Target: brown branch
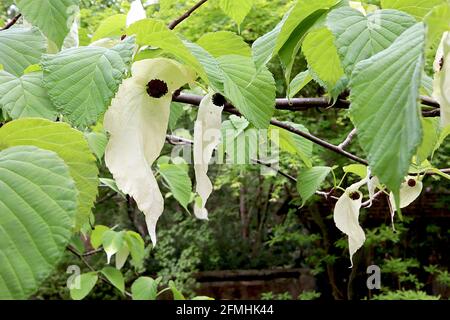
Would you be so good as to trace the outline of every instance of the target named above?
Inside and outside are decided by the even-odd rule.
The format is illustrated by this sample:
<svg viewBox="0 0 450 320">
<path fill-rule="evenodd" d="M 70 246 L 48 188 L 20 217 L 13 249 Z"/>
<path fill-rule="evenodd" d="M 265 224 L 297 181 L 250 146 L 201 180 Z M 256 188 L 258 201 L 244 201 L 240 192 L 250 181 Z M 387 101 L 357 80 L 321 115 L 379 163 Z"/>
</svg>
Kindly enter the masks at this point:
<svg viewBox="0 0 450 320">
<path fill-rule="evenodd" d="M 340 144 L 338 146 L 339 148 L 343 149 L 347 147 L 352 141 L 357 132 L 356 128 L 354 128 L 348 135 L 344 141 Z"/>
<path fill-rule="evenodd" d="M 315 143 L 323 147 L 357 162 L 367 165 L 368 163 L 367 161 L 356 156 L 338 147 L 309 133 L 300 130 L 290 125 L 273 118 L 270 122 L 273 125 L 291 132 Z M 174 95 L 173 100 L 177 102 L 181 102 L 190 104 L 195 106 L 199 105 L 202 98 L 201 96 L 193 95 L 181 94 L 177 94 L 179 95 Z M 230 103 L 225 103 L 224 111 L 237 115 L 241 115 L 239 111 L 234 108 Z"/>
<path fill-rule="evenodd" d="M 339 99 L 333 104 L 325 97 L 318 97 L 316 98 L 292 98 L 294 99 L 277 98 L 275 102 L 275 108 L 278 110 L 299 111 L 303 111 L 311 109 L 347 109 L 351 106 L 349 100 Z M 203 97 L 203 96 L 176 92 L 178 93 L 173 96 L 173 101 L 183 103 L 194 105 L 199 105 Z M 424 117 L 434 117 L 439 116 L 439 103 L 430 97 L 421 96 L 421 100 L 422 104 L 435 108 L 434 110 L 425 110 L 421 112 Z M 231 104 L 227 103 L 226 108 L 230 110 L 236 110 Z"/>
<path fill-rule="evenodd" d="M 182 15 L 171 22 L 168 26 L 168 28 L 173 30 L 176 26 L 186 19 L 196 10 L 205 3 L 208 1 L 206 0 L 201 0 L 191 8 Z"/>
<path fill-rule="evenodd" d="M 13 18 L 2 28 L 1 29 L 0 31 L 6 30 L 10 28 L 19 20 L 22 15 L 20 14 L 17 15 Z"/>
</svg>

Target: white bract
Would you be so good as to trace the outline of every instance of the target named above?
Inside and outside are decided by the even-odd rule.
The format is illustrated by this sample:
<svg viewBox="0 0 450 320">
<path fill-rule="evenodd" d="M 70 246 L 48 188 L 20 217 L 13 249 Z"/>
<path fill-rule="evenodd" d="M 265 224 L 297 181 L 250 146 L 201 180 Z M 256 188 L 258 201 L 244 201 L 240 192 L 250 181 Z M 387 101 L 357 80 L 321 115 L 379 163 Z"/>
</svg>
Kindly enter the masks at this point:
<svg viewBox="0 0 450 320">
<path fill-rule="evenodd" d="M 105 163 L 113 175 L 119 190 L 133 197 L 139 209 L 145 214 L 147 226 L 152 242 L 156 244 L 156 224 L 164 209 L 164 201 L 151 167 L 153 163 L 158 157 L 164 145 L 169 118 L 172 93 L 185 84 L 195 79 L 193 72 L 189 69 L 175 61 L 163 58 L 144 60 L 134 63 L 132 67 L 132 77 L 124 81 L 119 88 L 118 92 L 104 118 L 104 127 L 110 134 L 110 139 L 105 152 Z M 155 81 L 166 84 L 166 92 L 158 98 L 149 96 L 148 86 L 151 81 Z"/>
<path fill-rule="evenodd" d="M 146 12 L 142 4 L 141 0 L 134 0 L 131 4 L 131 5 L 130 9 L 127 15 L 126 24 L 127 27 L 136 22 L 140 20 L 146 19 Z"/>
<path fill-rule="evenodd" d="M 415 179 L 415 177 L 407 177 L 405 182 L 401 184 L 399 193 L 400 197 L 400 208 L 404 208 L 408 206 L 419 197 L 422 191 L 423 187 L 423 183 Z M 391 211 L 391 219 L 394 226 L 393 221 L 396 210 L 397 210 L 393 193 L 391 192 L 389 196 L 390 205 Z"/>
<path fill-rule="evenodd" d="M 201 199 L 201 204 L 196 202 L 194 206 L 194 212 L 196 217 L 200 219 L 207 219 L 208 215 L 208 211 L 205 207 L 206 202 L 211 193 L 212 193 L 213 187 L 211 182 L 207 175 L 208 169 L 208 165 L 212 157 L 214 150 L 220 142 L 222 121 L 221 117 L 223 109 L 223 106 L 218 106 L 213 103 L 213 94 L 209 93 L 201 101 L 197 117 L 194 128 L 194 166 L 196 181 L 196 191 Z"/>
<path fill-rule="evenodd" d="M 337 228 L 348 236 L 348 242 L 350 255 L 351 267 L 353 266 L 353 262 L 352 258 L 355 252 L 360 248 L 361 248 L 365 241 L 365 233 L 359 223 L 359 212 L 362 205 L 362 194 L 358 189 L 369 181 L 369 176 L 359 182 L 354 184 L 347 188 L 342 196 L 338 200 L 334 209 L 334 221 Z"/>
<path fill-rule="evenodd" d="M 434 65 L 435 71 L 435 75 L 433 85 L 433 96 L 440 104 L 441 121 L 441 125 L 443 128 L 450 125 L 450 56 L 450 32 L 446 32 L 443 37 L 440 47 L 439 47 Z"/>
</svg>

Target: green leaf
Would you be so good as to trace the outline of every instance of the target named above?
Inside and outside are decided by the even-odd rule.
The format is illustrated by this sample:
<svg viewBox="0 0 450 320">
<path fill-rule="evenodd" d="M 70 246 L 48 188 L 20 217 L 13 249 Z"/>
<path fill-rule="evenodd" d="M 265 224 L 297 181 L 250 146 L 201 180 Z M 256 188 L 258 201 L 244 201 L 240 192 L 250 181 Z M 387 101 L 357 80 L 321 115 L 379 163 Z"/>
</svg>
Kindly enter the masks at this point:
<svg viewBox="0 0 450 320">
<path fill-rule="evenodd" d="M 174 300 L 186 300 L 186 299 L 182 293 L 176 288 L 175 284 L 172 280 L 170 281 L 169 282 L 169 287 L 171 290 L 172 291 Z"/>
<path fill-rule="evenodd" d="M 38 27 L 51 41 L 55 43 L 59 49 L 62 45 L 65 38 L 69 32 L 75 16 L 79 10 L 79 0 L 16 0 L 15 3 L 27 21 Z"/>
<path fill-rule="evenodd" d="M 124 236 L 124 238 L 126 242 L 131 255 L 133 265 L 138 268 L 141 267 L 144 261 L 145 255 L 145 246 L 144 241 L 141 236 L 137 233 L 132 231 L 127 231 Z"/>
<path fill-rule="evenodd" d="M 4 70 L 18 77 L 20 77 L 28 66 L 39 63 L 42 55 L 46 50 L 46 44 L 45 39 L 37 28 L 12 28 L 0 32 L 0 64 L 3 65 Z"/>
<path fill-rule="evenodd" d="M 351 102 L 350 115 L 358 131 L 358 139 L 363 149 L 368 156 L 369 163 L 373 174 L 392 191 L 397 199 L 399 189 L 404 177 L 408 172 L 411 159 L 421 141 L 422 134 L 420 109 L 418 101 L 424 60 L 425 28 L 422 23 L 418 23 L 406 31 L 387 49 L 366 60 L 361 61 L 355 68 L 351 85 Z"/>
<path fill-rule="evenodd" d="M 416 163 L 419 165 L 431 155 L 435 147 L 438 142 L 440 134 L 440 125 L 439 118 L 424 118 L 420 120 L 422 121 L 423 135 L 422 142 L 419 146 L 417 150 L 416 159 Z"/>
<path fill-rule="evenodd" d="M 88 272 L 90 273 L 85 273 L 80 275 L 75 278 L 73 285 L 77 283 L 79 283 L 79 288 L 74 287 L 70 289 L 70 295 L 73 300 L 81 300 L 85 298 L 91 291 L 95 286 L 98 280 L 98 275 L 94 272 Z"/>
<path fill-rule="evenodd" d="M 257 128 L 267 128 L 274 112 L 275 96 L 276 91 L 275 84 L 272 74 L 264 66 L 258 73 L 251 59 L 235 55 L 218 57 L 219 64 L 224 74 L 224 94 L 243 115 Z"/>
<path fill-rule="evenodd" d="M 119 37 L 125 34 L 126 24 L 126 20 L 127 16 L 124 14 L 118 14 L 111 16 L 102 21 L 92 37 L 92 42 L 96 41 L 100 39 L 105 38 Z"/>
<path fill-rule="evenodd" d="M 173 131 L 173 130 L 177 129 L 176 127 L 179 119 L 181 118 L 184 113 L 184 104 L 176 102 L 172 102 L 170 108 L 169 125 L 169 129 Z"/>
<path fill-rule="evenodd" d="M 6 72 L 0 70 L 0 106 L 12 119 L 16 119 L 26 117 L 37 117 L 46 118 L 51 120 L 55 120 L 57 116 L 57 112 L 56 108 L 51 101 L 43 84 L 43 76 L 41 71 L 26 74 L 20 77 L 20 78 Z"/>
<path fill-rule="evenodd" d="M 98 249 L 102 244 L 103 240 L 103 236 L 106 231 L 110 230 L 110 228 L 106 226 L 102 225 L 96 225 L 94 229 L 91 234 L 90 238 L 91 244 L 94 249 Z"/>
<path fill-rule="evenodd" d="M 384 9 L 396 9 L 410 14 L 420 21 L 435 7 L 446 2 L 448 0 L 381 0 L 381 7 Z"/>
<path fill-rule="evenodd" d="M 304 39 L 302 49 L 309 67 L 313 74 L 317 76 L 322 81 L 323 81 L 328 90 L 332 89 L 344 75 L 344 71 L 341 64 L 334 42 L 333 34 L 326 28 L 321 28 L 309 33 Z"/>
<path fill-rule="evenodd" d="M 363 179 L 366 178 L 367 174 L 367 166 L 360 164 L 353 164 L 345 166 L 342 168 L 345 173 L 352 173 L 357 175 Z"/>
<path fill-rule="evenodd" d="M 221 9 L 238 24 L 239 26 L 251 10 L 255 0 L 220 0 L 219 4 Z"/>
<path fill-rule="evenodd" d="M 318 0 L 314 1 L 306 0 L 299 0 L 285 15 L 278 25 L 272 30 L 255 41 L 252 47 L 253 54 L 256 65 L 258 69 L 269 62 L 273 56 L 277 54 L 291 37 L 296 38 L 296 41 L 292 40 L 290 44 L 295 46 L 299 42 L 298 35 L 300 34 L 304 35 L 311 25 L 311 21 L 308 21 L 306 29 L 302 24 L 302 23 L 309 19 L 313 14 L 316 20 L 321 15 L 316 12 L 323 13 L 338 3 L 340 0 Z"/>
<path fill-rule="evenodd" d="M 270 125 L 269 128 L 271 130 L 278 130 L 279 146 L 282 150 L 292 154 L 298 154 L 307 167 L 312 167 L 311 159 L 313 147 L 313 143 L 306 139 L 284 129 L 280 128 Z M 301 124 L 297 124 L 290 122 L 284 122 L 287 124 L 299 130 L 309 133 L 309 130 Z M 269 137 L 272 137 L 271 133 Z"/>
<path fill-rule="evenodd" d="M 328 17 L 327 24 L 335 37 L 335 43 L 338 49 L 338 52 L 347 75 L 351 77 L 354 67 L 358 62 L 369 58 L 375 54 L 387 48 L 407 29 L 416 23 L 415 19 L 409 15 L 399 11 L 393 10 L 380 10 L 366 16 L 359 11 L 348 7 L 344 7 L 331 11 Z"/>
<path fill-rule="evenodd" d="M 86 140 L 88 141 L 89 146 L 92 151 L 96 156 L 99 161 L 103 158 L 108 140 L 107 135 L 103 132 L 87 132 L 89 133 L 85 133 Z"/>
<path fill-rule="evenodd" d="M 207 33 L 200 38 L 196 43 L 209 52 L 212 56 L 217 57 L 224 55 L 240 55 L 248 57 L 251 57 L 251 51 L 250 47 L 246 44 L 242 37 L 239 36 L 234 33 L 227 31 L 220 31 L 216 32 Z"/>
<path fill-rule="evenodd" d="M 315 193 L 323 182 L 327 176 L 331 171 L 331 167 L 322 167 L 318 166 L 318 167 L 307 168 L 301 169 L 297 179 L 297 189 L 302 199 L 302 207 L 310 197 L 315 194 Z"/>
<path fill-rule="evenodd" d="M 306 86 L 313 79 L 308 69 L 305 71 L 301 72 L 294 77 L 290 83 L 288 89 L 288 98 L 292 98 Z"/>
<path fill-rule="evenodd" d="M 192 183 L 185 166 L 181 165 L 173 164 L 159 164 L 158 169 L 159 172 L 169 187 L 175 199 L 188 211 L 187 206 L 190 201 L 192 190 Z"/>
<path fill-rule="evenodd" d="M 133 300 L 156 300 L 157 295 L 158 283 L 158 282 L 153 279 L 149 277 L 138 277 L 140 278 L 136 279 L 132 285 L 131 289 L 132 297 Z"/>
<path fill-rule="evenodd" d="M 107 257 L 107 262 L 109 265 L 111 257 L 119 251 L 122 247 L 124 243 L 124 232 L 117 232 L 113 230 L 108 230 L 103 233 L 102 239 L 102 243 L 105 253 L 106 251 Z"/>
<path fill-rule="evenodd" d="M 100 181 L 102 186 L 106 186 L 120 195 L 124 198 L 126 198 L 125 194 L 122 194 L 124 193 L 120 191 L 115 181 L 115 180 L 107 178 L 100 178 L 99 181 Z"/>
<path fill-rule="evenodd" d="M 75 183 L 78 192 L 78 208 L 76 216 L 76 221 L 75 230 L 79 230 L 88 220 L 97 195 L 98 177 L 98 170 L 95 158 L 91 152 L 87 143 L 82 133 L 72 128 L 67 123 L 57 122 L 57 123 L 42 119 L 32 119 L 28 118 L 13 121 L 6 124 L 0 130 L 0 146 L 7 146 L 30 145 L 55 152 L 64 160 Z"/>
<path fill-rule="evenodd" d="M 116 269 L 117 268 L 107 266 L 102 269 L 101 272 L 111 284 L 115 287 L 123 294 L 125 291 L 125 285 L 124 278 L 120 270 Z"/>
<path fill-rule="evenodd" d="M 134 45 L 134 40 L 131 36 L 111 49 L 99 47 L 82 47 L 65 50 L 55 55 L 44 55 L 42 64 L 44 71 L 44 83 L 53 102 L 67 119 L 76 126 L 88 126 L 96 122 L 100 114 L 104 112 L 109 105 L 123 79 L 127 75 Z"/>
<path fill-rule="evenodd" d="M 9 148 L 0 152 L 0 244 L 0 299 L 26 299 L 38 289 L 41 284 L 51 273 L 60 260 L 71 237 L 75 218 L 77 194 L 74 183 L 64 162 L 53 152 L 30 146 L 23 146 Z"/>
<path fill-rule="evenodd" d="M 136 35 L 136 41 L 139 46 L 149 45 L 158 47 L 171 54 L 193 68 L 204 80 L 208 79 L 202 66 L 184 44 L 182 40 L 172 30 L 168 29 L 165 23 L 161 21 L 152 19 L 144 19 L 134 23 L 127 28 L 127 34 L 132 35 Z"/>
<path fill-rule="evenodd" d="M 441 39 L 443 33 L 450 30 L 450 3 L 444 3 L 443 5 L 437 6 L 426 16 L 424 20 L 427 26 L 428 33 L 427 34 L 427 49 L 434 46 L 438 45 Z"/>
<path fill-rule="evenodd" d="M 206 73 L 206 79 L 204 79 L 211 87 L 214 91 L 223 92 L 224 88 L 223 81 L 224 76 L 222 71 L 217 60 L 202 47 L 195 43 L 192 43 L 188 41 L 183 41 L 184 44 L 198 61 L 202 66 Z"/>
</svg>

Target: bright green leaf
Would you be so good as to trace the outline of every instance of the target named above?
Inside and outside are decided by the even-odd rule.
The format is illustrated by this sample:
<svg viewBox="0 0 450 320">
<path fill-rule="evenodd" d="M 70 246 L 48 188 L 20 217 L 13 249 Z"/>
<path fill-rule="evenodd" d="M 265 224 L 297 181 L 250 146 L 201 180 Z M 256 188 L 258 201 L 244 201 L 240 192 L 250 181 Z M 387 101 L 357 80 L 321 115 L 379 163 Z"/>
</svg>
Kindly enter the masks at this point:
<svg viewBox="0 0 450 320">
<path fill-rule="evenodd" d="M 289 85 L 288 92 L 288 98 L 292 98 L 306 86 L 309 82 L 313 80 L 313 79 L 308 69 L 305 71 L 301 72 L 295 76 L 292 80 Z"/>
<path fill-rule="evenodd" d="M 61 259 L 72 234 L 76 209 L 77 194 L 75 185 L 63 160 L 58 157 L 56 153 L 30 146 L 11 147 L 0 152 L 0 259 L 0 299 L 26 299 L 38 289 L 43 281 L 50 275 L 54 268 Z"/>
<path fill-rule="evenodd" d="M 91 213 L 91 209 L 97 196 L 98 176 L 98 170 L 95 158 L 91 152 L 87 142 L 81 132 L 70 127 L 68 124 L 60 122 L 53 122 L 42 119 L 34 119 L 26 118 L 9 122 L 0 129 L 0 146 L 34 145 L 34 146 L 56 152 L 65 162 L 69 169 L 70 173 L 74 180 L 79 193 L 78 198 L 78 208 L 76 216 L 76 230 L 79 230 L 83 224 L 87 222 Z"/>
<path fill-rule="evenodd" d="M 242 37 L 239 36 L 234 33 L 227 31 L 220 31 L 216 32 L 207 33 L 200 38 L 196 43 L 209 52 L 212 56 L 217 57 L 224 55 L 240 55 L 248 57 L 251 57 L 251 51 L 250 47 L 246 44 Z"/>
<path fill-rule="evenodd" d="M 318 167 L 307 168 L 301 169 L 297 179 L 297 189 L 302 199 L 302 207 L 310 197 L 315 194 L 315 193 L 323 182 L 327 176 L 331 171 L 331 167 L 322 167 L 318 166 Z"/>
<path fill-rule="evenodd" d="M 157 295 L 158 283 L 158 282 L 153 279 L 149 277 L 138 277 L 140 278 L 136 279 L 132 285 L 131 289 L 132 297 L 133 300 L 156 300 Z"/>
<path fill-rule="evenodd" d="M 170 281 L 169 282 L 169 287 L 171 290 L 172 291 L 174 300 L 186 300 L 186 299 L 182 293 L 176 288 L 175 284 L 172 280 Z"/>
<path fill-rule="evenodd" d="M 117 268 L 107 266 L 102 269 L 101 272 L 111 284 L 115 287 L 123 294 L 125 290 L 125 285 L 124 278 L 120 270 L 116 269 Z"/>
<path fill-rule="evenodd" d="M 192 190 L 192 183 L 187 171 L 182 165 L 170 164 L 161 164 L 157 167 L 159 172 L 169 187 L 175 199 L 188 211 L 187 206 L 189 204 Z"/>
<path fill-rule="evenodd" d="M 73 300 L 81 300 L 85 298 L 91 291 L 95 286 L 98 280 L 98 275 L 94 272 L 88 272 L 90 273 L 85 273 L 80 275 L 75 278 L 73 283 L 71 284 L 74 285 L 79 284 L 79 288 L 74 287 L 70 289 L 70 295 Z"/>
<path fill-rule="evenodd" d="M 221 9 L 239 25 L 240 25 L 250 11 L 253 5 L 255 0 L 220 0 L 219 4 Z"/>
<path fill-rule="evenodd" d="M 304 54 L 310 69 L 314 75 L 324 82 L 328 90 L 334 87 L 344 75 L 344 71 L 341 64 L 334 42 L 333 34 L 326 28 L 321 28 L 311 32 L 305 37 L 302 48 Z"/>
<path fill-rule="evenodd" d="M 418 166 L 431 155 L 439 139 L 440 133 L 440 124 L 438 118 L 423 118 L 422 121 L 423 135 L 422 142 L 417 150 L 416 158 Z"/>
<path fill-rule="evenodd" d="M 414 16 L 418 20 L 422 20 L 434 7 L 444 3 L 448 0 L 381 0 L 381 7 L 384 9 L 395 9 L 406 12 Z"/>
<path fill-rule="evenodd" d="M 367 166 L 366 166 L 362 164 L 353 164 L 345 166 L 342 168 L 345 173 L 352 173 L 357 175 L 363 179 L 367 176 Z"/>
<path fill-rule="evenodd" d="M 126 24 L 126 15 L 122 14 L 118 14 L 109 17 L 102 21 L 92 37 L 92 42 L 96 41 L 103 38 L 119 37 L 125 34 Z"/>
<path fill-rule="evenodd" d="M 95 249 L 99 248 L 102 244 L 103 240 L 103 236 L 106 231 L 110 230 L 110 228 L 106 226 L 102 225 L 96 225 L 94 229 L 91 234 L 90 239 L 92 247 Z"/>
</svg>

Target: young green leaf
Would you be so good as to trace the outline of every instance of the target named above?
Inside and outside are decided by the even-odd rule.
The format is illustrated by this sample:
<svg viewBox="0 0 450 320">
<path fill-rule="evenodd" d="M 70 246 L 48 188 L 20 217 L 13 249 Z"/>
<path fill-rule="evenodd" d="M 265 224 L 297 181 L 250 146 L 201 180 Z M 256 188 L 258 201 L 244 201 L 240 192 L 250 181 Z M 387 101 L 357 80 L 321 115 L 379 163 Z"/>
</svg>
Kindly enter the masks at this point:
<svg viewBox="0 0 450 320">
<path fill-rule="evenodd" d="M 91 244 L 94 249 L 96 249 L 100 247 L 102 245 L 103 241 L 103 236 L 105 232 L 110 230 L 110 228 L 106 226 L 102 225 L 96 225 L 94 229 L 91 234 L 90 239 Z"/>
<path fill-rule="evenodd" d="M 205 206 L 208 199 L 213 190 L 213 186 L 207 174 L 208 170 L 208 166 L 214 151 L 220 142 L 221 136 L 222 115 L 223 107 L 223 101 L 216 102 L 214 97 L 221 97 L 220 95 L 209 93 L 202 100 L 198 112 L 197 119 L 194 126 L 194 143 L 193 147 L 195 176 L 196 180 L 196 191 L 202 200 L 200 206 L 194 204 L 194 214 L 198 219 L 208 219 L 208 212 Z"/>
<path fill-rule="evenodd" d="M 158 286 L 158 282 L 153 279 L 149 277 L 138 277 L 140 278 L 136 279 L 132 285 L 131 289 L 132 297 L 133 300 L 156 300 L 157 295 L 158 291 L 157 292 Z"/>
<path fill-rule="evenodd" d="M 433 8 L 446 2 L 448 0 L 381 0 L 381 7 L 384 9 L 395 9 L 406 12 L 414 16 L 419 21 L 423 19 Z"/>
<path fill-rule="evenodd" d="M 116 269 L 117 268 L 107 266 L 102 269 L 101 272 L 111 284 L 115 287 L 123 294 L 125 290 L 125 285 L 124 278 L 120 270 Z"/>
<path fill-rule="evenodd" d="M 350 115 L 358 131 L 358 139 L 363 149 L 368 156 L 369 163 L 374 175 L 398 196 L 400 185 L 408 171 L 412 157 L 421 141 L 422 133 L 419 106 L 419 91 L 424 60 L 425 29 L 423 23 L 418 23 L 406 31 L 387 49 L 366 60 L 361 61 L 355 68 L 351 84 L 351 103 Z"/>
<path fill-rule="evenodd" d="M 132 77 L 124 81 L 105 116 L 104 121 L 104 127 L 110 134 L 110 138 L 105 155 L 105 163 L 113 175 L 117 185 L 121 191 L 133 197 L 139 209 L 144 212 L 149 232 L 153 243 L 156 244 L 156 223 L 163 211 L 164 201 L 157 183 L 152 171 L 151 166 L 158 157 L 164 145 L 169 118 L 171 100 L 173 92 L 185 84 L 194 80 L 194 76 L 190 70 L 175 61 L 163 58 L 147 60 L 141 60 L 132 65 Z"/>
<path fill-rule="evenodd" d="M 113 230 L 108 230 L 103 233 L 102 238 L 102 243 L 105 253 L 106 251 L 107 257 L 107 263 L 109 264 L 112 256 L 115 254 L 123 247 L 124 243 L 124 232 L 117 232 Z"/>
<path fill-rule="evenodd" d="M 127 231 L 125 234 L 124 238 L 127 244 L 127 246 L 130 252 L 132 260 L 132 264 L 137 268 L 141 267 L 143 263 L 145 255 L 145 245 L 143 240 L 141 236 L 135 232 L 131 231 Z"/>
<path fill-rule="evenodd" d="M 256 0 L 220 0 L 219 4 L 221 9 L 230 17 L 236 22 L 238 26 L 241 24 L 250 11 L 255 1 Z"/>
<path fill-rule="evenodd" d="M 74 284 L 77 283 L 79 284 L 79 288 L 75 287 L 70 288 L 70 295 L 73 300 L 81 300 L 85 298 L 92 290 L 95 286 L 98 280 L 98 275 L 94 272 L 88 272 L 90 273 L 86 273 L 76 276 L 77 278 L 74 279 Z"/>
<path fill-rule="evenodd" d="M 299 92 L 309 83 L 313 80 L 313 79 L 309 71 L 310 70 L 306 70 L 302 72 L 301 72 L 294 77 L 290 83 L 287 91 L 288 93 L 288 98 L 292 98 Z"/>
<path fill-rule="evenodd" d="M 223 55 L 240 55 L 248 57 L 251 57 L 251 50 L 249 46 L 245 42 L 242 37 L 239 36 L 234 33 L 227 31 L 218 31 L 204 34 L 197 42 L 198 46 L 199 45 L 209 52 L 212 56 L 216 58 Z"/>
<path fill-rule="evenodd" d="M 183 165 L 171 164 L 158 164 L 158 171 L 162 177 L 169 187 L 175 199 L 188 211 L 187 206 L 190 201 L 192 189 L 192 183 L 190 178 L 186 169 Z"/>
<path fill-rule="evenodd" d="M 331 171 L 331 167 L 326 167 L 316 166 L 318 167 L 306 168 L 301 169 L 298 175 L 297 182 L 297 189 L 302 199 L 302 206 L 304 206 L 307 200 L 318 190 L 320 186 Z"/>
<path fill-rule="evenodd" d="M 173 296 L 174 300 L 186 300 L 186 299 L 182 293 L 177 289 L 175 284 L 172 280 L 170 281 L 169 282 L 169 288 L 171 289 Z"/>
<path fill-rule="evenodd" d="M 308 63 L 309 68 L 312 72 L 312 75 L 318 77 L 325 85 L 329 92 L 333 88 L 344 75 L 344 71 L 335 46 L 333 34 L 326 28 L 321 28 L 309 33 L 305 38 L 303 42 L 302 50 Z"/>
<path fill-rule="evenodd" d="M 102 21 L 92 37 L 92 42 L 94 42 L 104 38 L 111 38 L 115 37 L 119 38 L 121 36 L 125 34 L 127 16 L 123 14 L 118 14 L 111 16 Z"/>
<path fill-rule="evenodd" d="M 41 284 L 51 273 L 60 260 L 71 237 L 74 223 L 77 201 L 77 193 L 74 182 L 65 163 L 56 153 L 31 146 L 19 146 L 9 148 L 0 152 L 0 179 L 1 183 L 0 202 L 0 235 L 1 251 L 0 284 L 0 299 L 26 299 L 38 289 Z"/>
</svg>

